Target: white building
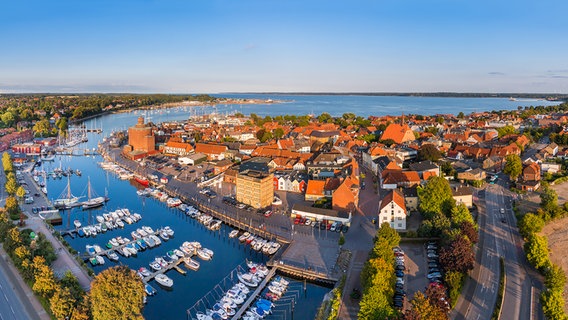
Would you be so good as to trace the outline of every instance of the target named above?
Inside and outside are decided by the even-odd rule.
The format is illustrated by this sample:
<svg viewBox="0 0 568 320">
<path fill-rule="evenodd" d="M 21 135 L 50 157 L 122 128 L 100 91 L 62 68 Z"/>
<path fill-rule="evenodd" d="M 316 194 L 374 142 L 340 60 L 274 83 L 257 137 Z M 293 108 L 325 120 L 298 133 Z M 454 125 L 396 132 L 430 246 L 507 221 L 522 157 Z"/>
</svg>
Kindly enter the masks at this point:
<svg viewBox="0 0 568 320">
<path fill-rule="evenodd" d="M 380 204 L 379 209 L 379 225 L 385 222 L 390 223 L 390 226 L 396 230 L 406 230 L 406 226 L 407 212 L 406 208 L 403 194 L 396 189 L 387 194 L 383 199 Z"/>
</svg>

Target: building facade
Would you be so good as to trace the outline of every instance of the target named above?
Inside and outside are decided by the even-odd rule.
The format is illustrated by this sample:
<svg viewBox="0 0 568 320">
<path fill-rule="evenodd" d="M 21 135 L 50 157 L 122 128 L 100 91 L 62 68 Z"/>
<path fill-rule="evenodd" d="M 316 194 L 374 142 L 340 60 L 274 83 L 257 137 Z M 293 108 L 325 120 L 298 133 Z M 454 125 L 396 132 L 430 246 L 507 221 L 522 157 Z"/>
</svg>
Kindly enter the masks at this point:
<svg viewBox="0 0 568 320">
<path fill-rule="evenodd" d="M 393 190 L 387 194 L 381 202 L 379 208 L 379 212 L 378 216 L 379 220 L 379 225 L 387 221 L 393 229 L 398 230 L 406 230 L 406 221 L 407 215 L 405 203 L 403 194 L 398 190 Z"/>
<path fill-rule="evenodd" d="M 274 197 L 273 175 L 272 173 L 268 174 L 256 171 L 247 170 L 237 174 L 236 181 L 236 199 L 240 202 L 251 206 L 255 208 L 264 208 L 272 205 Z"/>
</svg>

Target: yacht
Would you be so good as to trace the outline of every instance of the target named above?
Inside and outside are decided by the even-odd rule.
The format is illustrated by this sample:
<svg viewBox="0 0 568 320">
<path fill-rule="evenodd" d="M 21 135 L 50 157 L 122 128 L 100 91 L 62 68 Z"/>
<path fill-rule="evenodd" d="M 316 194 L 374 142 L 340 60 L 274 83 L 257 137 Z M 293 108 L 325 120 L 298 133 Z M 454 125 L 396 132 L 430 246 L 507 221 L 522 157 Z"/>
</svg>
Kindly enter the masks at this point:
<svg viewBox="0 0 568 320">
<path fill-rule="evenodd" d="M 157 274 L 154 279 L 161 285 L 169 288 L 173 286 L 173 280 L 164 274 Z"/>
</svg>

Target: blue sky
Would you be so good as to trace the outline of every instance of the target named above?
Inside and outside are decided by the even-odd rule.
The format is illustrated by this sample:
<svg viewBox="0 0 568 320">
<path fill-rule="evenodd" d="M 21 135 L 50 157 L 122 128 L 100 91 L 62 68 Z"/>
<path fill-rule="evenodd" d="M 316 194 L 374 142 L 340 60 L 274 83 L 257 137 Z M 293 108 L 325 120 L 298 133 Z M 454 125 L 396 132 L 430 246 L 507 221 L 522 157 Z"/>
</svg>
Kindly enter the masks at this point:
<svg viewBox="0 0 568 320">
<path fill-rule="evenodd" d="M 343 0 L 339 1 L 207 0 L 129 0 L 19 1 L 0 0 L 0 92 L 153 92 L 176 93 L 261 92 L 271 91 L 288 92 L 428 92 L 445 91 L 468 92 L 535 92 L 568 93 L 568 26 L 565 22 L 568 1 L 450 0 Z"/>
</svg>

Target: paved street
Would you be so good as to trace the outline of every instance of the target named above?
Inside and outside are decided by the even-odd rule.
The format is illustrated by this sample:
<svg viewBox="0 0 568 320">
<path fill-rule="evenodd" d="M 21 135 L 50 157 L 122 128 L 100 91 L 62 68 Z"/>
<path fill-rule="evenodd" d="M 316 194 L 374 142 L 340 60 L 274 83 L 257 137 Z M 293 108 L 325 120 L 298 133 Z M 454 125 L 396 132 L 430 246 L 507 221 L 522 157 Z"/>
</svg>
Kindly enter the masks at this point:
<svg viewBox="0 0 568 320">
<path fill-rule="evenodd" d="M 489 185 L 486 189 L 477 193 L 478 198 L 480 239 L 477 248 L 478 263 L 470 274 L 472 278 L 467 281 L 461 296 L 452 314 L 454 319 L 491 319 L 497 297 L 499 277 L 499 258 L 504 256 L 507 281 L 501 315 L 504 319 L 541 319 L 542 315 L 536 293 L 532 279 L 527 273 L 528 266 L 522 250 L 522 242 L 516 228 L 516 222 L 511 209 L 511 202 L 509 192 L 500 185 Z"/>
</svg>

